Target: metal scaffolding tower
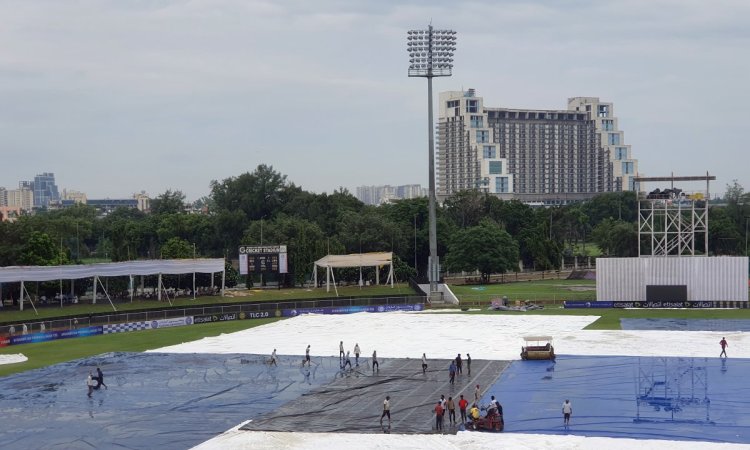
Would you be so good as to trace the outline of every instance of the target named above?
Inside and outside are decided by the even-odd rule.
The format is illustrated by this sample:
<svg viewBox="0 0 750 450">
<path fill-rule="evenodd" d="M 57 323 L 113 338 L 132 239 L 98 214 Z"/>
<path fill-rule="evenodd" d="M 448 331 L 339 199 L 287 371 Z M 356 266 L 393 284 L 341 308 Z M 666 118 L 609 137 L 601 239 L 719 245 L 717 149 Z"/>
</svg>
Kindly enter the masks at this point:
<svg viewBox="0 0 750 450">
<path fill-rule="evenodd" d="M 638 192 L 638 256 L 696 256 L 696 239 L 703 239 L 703 245 L 699 247 L 699 251 L 705 254 L 708 247 L 708 218 L 709 182 L 717 178 L 706 173 L 705 176 L 634 177 L 635 183 L 650 182 L 671 182 L 670 188 L 653 190 L 649 192 Z M 675 181 L 706 181 L 706 191 L 687 192 L 675 187 Z"/>
</svg>

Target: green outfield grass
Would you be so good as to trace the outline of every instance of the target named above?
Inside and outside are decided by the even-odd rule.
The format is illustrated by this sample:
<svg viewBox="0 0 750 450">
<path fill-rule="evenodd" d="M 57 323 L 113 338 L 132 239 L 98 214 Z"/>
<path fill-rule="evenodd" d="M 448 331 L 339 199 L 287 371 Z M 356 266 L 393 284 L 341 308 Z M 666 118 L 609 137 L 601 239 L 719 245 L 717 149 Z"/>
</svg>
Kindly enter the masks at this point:
<svg viewBox="0 0 750 450">
<path fill-rule="evenodd" d="M 476 302 L 487 302 L 507 296 L 511 302 L 528 300 L 533 301 L 553 301 L 560 302 L 566 300 L 596 300 L 596 291 L 595 280 L 545 280 L 543 281 L 535 281 L 482 285 L 460 285 L 450 286 L 451 289 L 461 301 Z"/>
<path fill-rule="evenodd" d="M 336 292 L 332 289 L 327 293 L 324 287 L 315 289 L 296 288 L 292 289 L 254 289 L 235 291 L 228 291 L 232 296 L 223 297 L 217 296 L 198 297 L 194 300 L 190 297 L 179 297 L 171 302 L 174 306 L 185 307 L 192 307 L 222 303 L 242 303 L 254 301 L 264 301 L 273 302 L 319 298 L 336 298 Z M 94 305 L 89 303 L 72 305 L 66 305 L 62 308 L 53 306 L 37 307 L 38 316 L 28 302 L 24 304 L 24 312 L 14 308 L 6 307 L 0 310 L 0 322 L 14 322 L 35 321 L 47 318 L 73 316 L 83 317 L 91 313 L 106 313 L 113 312 L 112 306 L 106 299 Z M 360 288 L 356 286 L 338 287 L 339 297 L 358 297 L 400 295 L 417 295 L 407 284 L 395 284 L 393 289 L 389 286 L 369 286 Z M 130 301 L 114 303 L 118 311 L 127 311 L 145 309 L 162 309 L 170 307 L 169 302 L 165 299 L 160 302 L 153 300 L 141 300 L 135 299 L 132 303 Z"/>
<path fill-rule="evenodd" d="M 0 349 L 0 354 L 11 354 L 22 353 L 29 359 L 25 362 L 16 364 L 6 364 L 0 365 L 0 376 L 26 371 L 59 363 L 109 352 L 139 352 L 196 340 L 205 337 L 234 332 L 274 322 L 283 319 L 272 318 L 266 319 L 231 321 L 162 329 L 103 335 L 5 347 Z"/>
<path fill-rule="evenodd" d="M 585 329 L 598 330 L 620 330 L 620 318 L 689 319 L 713 319 L 717 320 L 728 319 L 750 319 L 750 309 L 706 309 L 702 310 L 696 309 L 610 309 L 565 309 L 561 306 L 549 306 L 541 310 L 523 311 L 495 311 L 484 309 L 475 309 L 468 311 L 461 311 L 457 309 L 445 309 L 444 313 L 453 313 L 499 315 L 557 315 L 580 316 L 599 316 L 598 320 L 589 325 Z"/>
</svg>

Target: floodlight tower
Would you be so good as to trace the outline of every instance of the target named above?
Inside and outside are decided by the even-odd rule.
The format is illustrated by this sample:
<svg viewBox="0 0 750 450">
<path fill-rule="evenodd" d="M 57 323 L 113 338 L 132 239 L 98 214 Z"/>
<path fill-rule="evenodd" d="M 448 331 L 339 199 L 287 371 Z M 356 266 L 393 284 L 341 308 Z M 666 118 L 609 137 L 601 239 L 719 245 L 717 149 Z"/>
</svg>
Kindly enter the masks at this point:
<svg viewBox="0 0 750 450">
<path fill-rule="evenodd" d="M 433 118 L 433 108 L 432 77 L 451 77 L 453 64 L 453 55 L 456 48 L 456 32 L 452 30 L 435 30 L 430 24 L 426 30 L 411 30 L 407 33 L 409 60 L 408 76 L 428 78 L 428 134 L 429 166 L 429 248 L 428 273 L 430 288 L 430 299 L 438 292 L 439 268 L 439 261 L 437 253 L 436 219 L 435 176 L 435 164 Z"/>
</svg>

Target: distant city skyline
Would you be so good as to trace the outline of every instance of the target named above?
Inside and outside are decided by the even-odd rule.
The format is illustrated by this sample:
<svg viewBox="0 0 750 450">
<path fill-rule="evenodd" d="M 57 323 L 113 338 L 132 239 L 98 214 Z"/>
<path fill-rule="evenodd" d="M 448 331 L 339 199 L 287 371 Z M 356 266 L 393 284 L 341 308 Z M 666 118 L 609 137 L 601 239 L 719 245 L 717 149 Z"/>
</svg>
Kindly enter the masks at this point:
<svg viewBox="0 0 750 450">
<path fill-rule="evenodd" d="M 1 186 L 15 189 L 18 181 L 46 171 L 55 172 L 58 186 L 97 197 L 123 198 L 145 189 L 153 197 L 170 189 L 183 191 L 191 201 L 210 194 L 210 181 L 237 176 L 265 163 L 308 192 L 330 192 L 342 186 L 354 193 L 357 185 L 427 184 L 427 139 L 424 83 L 407 77 L 406 31 L 432 24 L 459 32 L 452 78 L 435 81 L 435 93 L 476 87 L 499 108 L 565 109 L 567 97 L 596 96 L 614 104 L 643 176 L 716 174 L 712 190 L 719 193 L 735 178 L 750 191 L 750 172 L 746 170 L 745 129 L 750 120 L 750 92 L 745 82 L 750 60 L 744 57 L 749 41 L 750 3 L 649 0 L 614 0 L 566 2 L 512 0 L 461 2 L 407 0 L 399 2 L 321 0 L 314 2 L 253 0 L 132 2 L 85 0 L 76 3 L 35 0 L 12 0 L 0 3 L 0 103 Z"/>
</svg>

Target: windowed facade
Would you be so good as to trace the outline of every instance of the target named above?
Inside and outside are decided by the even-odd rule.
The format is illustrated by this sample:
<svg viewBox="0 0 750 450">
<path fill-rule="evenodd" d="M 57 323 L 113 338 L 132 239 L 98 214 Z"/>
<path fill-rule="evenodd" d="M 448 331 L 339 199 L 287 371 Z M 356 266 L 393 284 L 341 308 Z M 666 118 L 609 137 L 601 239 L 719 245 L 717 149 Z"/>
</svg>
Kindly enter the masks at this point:
<svg viewBox="0 0 750 450">
<path fill-rule="evenodd" d="M 464 91 L 441 92 L 439 105 L 443 105 L 438 124 L 436 174 L 438 196 L 449 196 L 465 189 L 482 189 L 506 199 L 518 199 L 522 201 L 574 201 L 590 198 L 600 193 L 626 189 L 632 186 L 631 179 L 637 175 L 638 162 L 631 157 L 630 145 L 625 145 L 623 132 L 618 129 L 618 120 L 613 114 L 611 103 L 603 104 L 595 97 L 575 97 L 568 99 L 568 108 L 560 110 L 519 109 L 486 107 L 482 99 Z M 459 101 L 458 111 L 455 110 L 455 101 Z"/>
<path fill-rule="evenodd" d="M 509 186 L 508 177 L 502 176 L 504 177 L 496 177 L 495 180 L 495 184 L 496 192 L 499 193 L 506 193 L 510 192 Z"/>
</svg>

